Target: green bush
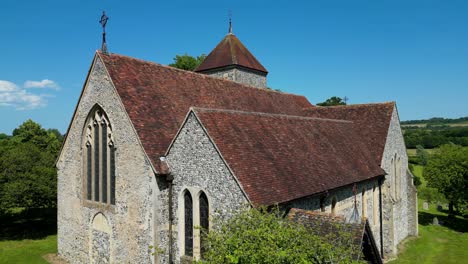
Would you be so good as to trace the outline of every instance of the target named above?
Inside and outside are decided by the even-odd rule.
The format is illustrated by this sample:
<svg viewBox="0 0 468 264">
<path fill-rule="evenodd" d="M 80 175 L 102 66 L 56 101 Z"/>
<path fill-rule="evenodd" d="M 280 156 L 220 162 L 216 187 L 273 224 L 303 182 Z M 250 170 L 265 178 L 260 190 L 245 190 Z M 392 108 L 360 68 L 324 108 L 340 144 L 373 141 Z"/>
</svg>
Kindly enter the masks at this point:
<svg viewBox="0 0 468 264">
<path fill-rule="evenodd" d="M 349 233 L 339 231 L 326 237 L 319 237 L 302 225 L 295 223 L 283 218 L 281 213 L 278 209 L 268 212 L 264 209 L 247 209 L 227 220 L 215 219 L 214 224 L 217 228 L 210 231 L 203 246 L 208 251 L 203 254 L 204 260 L 199 263 L 256 263 L 260 264 L 307 263 L 364 263 L 358 261 L 354 261 L 353 257 L 361 249 L 353 247 L 353 239 Z"/>
</svg>

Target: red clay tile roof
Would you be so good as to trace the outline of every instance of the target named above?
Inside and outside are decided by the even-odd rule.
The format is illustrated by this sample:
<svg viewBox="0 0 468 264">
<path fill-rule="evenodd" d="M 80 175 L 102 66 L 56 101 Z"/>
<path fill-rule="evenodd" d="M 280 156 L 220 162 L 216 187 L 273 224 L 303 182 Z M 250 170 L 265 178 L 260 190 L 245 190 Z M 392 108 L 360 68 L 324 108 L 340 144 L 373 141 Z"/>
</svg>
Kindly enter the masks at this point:
<svg viewBox="0 0 468 264">
<path fill-rule="evenodd" d="M 318 107 L 310 108 L 306 110 L 307 116 L 312 117 L 348 120 L 352 121 L 359 127 L 359 131 L 367 147 L 379 165 L 381 162 L 383 153 L 388 133 L 392 113 L 395 106 L 395 102 L 387 102 L 389 103 L 366 104 L 342 106 Z"/>
<path fill-rule="evenodd" d="M 233 65 L 237 65 L 262 72 L 267 74 L 267 71 L 261 64 L 240 41 L 235 35 L 231 34 L 227 34 L 223 40 L 213 49 L 203 62 L 194 70 L 197 72 L 201 72 L 209 70 Z"/>
<path fill-rule="evenodd" d="M 382 175 L 383 171 L 373 160 L 370 152 L 364 144 L 355 124 L 349 121 L 320 119 L 314 118 L 223 110 L 193 109 L 204 126 L 251 201 L 255 205 L 270 205 L 289 201 L 365 180 Z"/>
<path fill-rule="evenodd" d="M 172 140 L 182 123 L 190 107 L 195 106 L 199 107 L 228 109 L 296 115 L 304 114 L 304 109 L 313 107 L 305 97 L 252 87 L 230 81 L 219 79 L 205 75 L 181 70 L 174 68 L 115 54 L 105 55 L 98 52 L 98 57 L 102 59 L 116 89 L 135 128 L 146 152 L 156 168 L 158 169 L 159 157 L 164 155 Z"/>
</svg>

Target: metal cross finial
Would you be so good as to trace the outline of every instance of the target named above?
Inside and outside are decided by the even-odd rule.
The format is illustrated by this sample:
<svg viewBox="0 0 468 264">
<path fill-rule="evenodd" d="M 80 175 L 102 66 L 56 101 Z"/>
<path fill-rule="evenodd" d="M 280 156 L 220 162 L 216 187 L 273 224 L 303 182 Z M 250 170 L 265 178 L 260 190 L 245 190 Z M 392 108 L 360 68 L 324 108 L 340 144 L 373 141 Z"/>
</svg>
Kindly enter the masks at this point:
<svg viewBox="0 0 468 264">
<path fill-rule="evenodd" d="M 101 51 L 105 54 L 107 54 L 106 35 L 105 29 L 108 19 L 109 19 L 106 15 L 104 10 L 103 13 L 99 22 L 102 26 L 103 30 L 102 37 L 102 44 Z"/>
<path fill-rule="evenodd" d="M 105 32 L 105 28 L 108 20 L 109 19 L 106 15 L 104 10 L 103 13 L 99 22 L 102 26 L 103 28 L 103 32 Z"/>
<path fill-rule="evenodd" d="M 228 13 L 229 17 L 229 32 L 227 33 L 232 34 L 232 12 L 233 11 L 229 10 L 229 15 Z"/>
</svg>

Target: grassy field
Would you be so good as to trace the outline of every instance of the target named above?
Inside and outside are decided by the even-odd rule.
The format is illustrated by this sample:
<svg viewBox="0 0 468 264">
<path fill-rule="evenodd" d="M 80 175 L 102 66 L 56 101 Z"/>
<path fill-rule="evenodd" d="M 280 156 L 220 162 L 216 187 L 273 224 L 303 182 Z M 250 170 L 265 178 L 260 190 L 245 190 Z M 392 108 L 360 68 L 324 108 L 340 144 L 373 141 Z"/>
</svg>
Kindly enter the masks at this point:
<svg viewBox="0 0 468 264">
<path fill-rule="evenodd" d="M 29 239 L 23 240 L 18 240 L 0 241 L 0 263 L 4 264 L 19 263 L 32 264 L 49 263 L 43 259 L 42 256 L 48 253 L 55 253 L 57 250 L 57 239 L 56 235 L 52 235 L 45 238 L 33 240 Z"/>
<path fill-rule="evenodd" d="M 458 216 L 454 219 L 448 219 L 447 214 L 447 207 L 440 211 L 438 211 L 435 204 L 429 204 L 429 210 L 422 210 L 422 205 L 423 201 L 419 199 L 418 204 L 419 210 L 418 214 L 419 220 L 419 238 L 409 238 L 400 248 L 400 254 L 397 260 L 390 262 L 392 264 L 397 264 L 416 263 L 420 264 L 455 263 L 468 263 L 468 220 Z M 422 185 L 426 185 L 422 174 L 423 166 L 413 166 L 413 173 L 421 178 Z M 433 217 L 437 217 L 441 224 L 438 226 L 432 224 Z"/>
<path fill-rule="evenodd" d="M 42 263 L 48 263 L 41 257 L 47 254 L 57 252 L 56 219 L 56 209 L 41 209 L 24 211 L 20 209 L 0 217 L 0 264 L 23 263 L 27 264 Z"/>
<path fill-rule="evenodd" d="M 407 149 L 407 155 L 410 156 L 416 156 L 416 149 Z M 434 154 L 432 153 L 436 150 L 434 149 L 425 149 L 428 153 L 429 154 Z"/>
<path fill-rule="evenodd" d="M 420 264 L 437 264 L 454 263 L 459 264 L 468 262 L 468 220 L 462 218 L 458 216 L 455 220 L 448 220 L 447 215 L 445 211 L 440 212 L 436 210 L 436 205 L 430 204 L 428 211 L 421 210 L 419 213 L 419 237 L 409 239 L 402 245 L 398 259 L 388 263 L 395 264 L 417 263 Z M 438 226 L 432 225 L 432 221 L 435 216 L 443 224 Z M 419 201 L 420 208 L 422 208 L 422 201 Z"/>
</svg>

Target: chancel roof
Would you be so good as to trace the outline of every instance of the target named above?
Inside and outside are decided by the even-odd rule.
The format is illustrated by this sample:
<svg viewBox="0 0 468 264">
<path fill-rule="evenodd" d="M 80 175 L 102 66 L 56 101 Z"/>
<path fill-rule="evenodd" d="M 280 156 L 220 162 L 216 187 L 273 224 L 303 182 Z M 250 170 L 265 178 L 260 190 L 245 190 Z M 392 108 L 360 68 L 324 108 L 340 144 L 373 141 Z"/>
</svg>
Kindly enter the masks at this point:
<svg viewBox="0 0 468 264">
<path fill-rule="evenodd" d="M 363 141 L 368 149 L 370 150 L 375 161 L 379 164 L 381 163 L 383 153 L 393 112 L 395 106 L 395 102 L 389 102 L 385 103 L 365 104 L 360 104 L 343 106 L 317 107 L 307 109 L 305 116 L 313 117 L 334 119 L 349 120 L 354 122 L 359 128 L 359 132 L 362 136 Z"/>
<path fill-rule="evenodd" d="M 212 109 L 206 109 L 194 108 L 195 113 L 246 193 L 253 205 L 269 205 L 286 202 L 373 178 L 384 174 L 383 170 L 373 160 L 372 155 L 358 132 L 359 128 L 351 121 L 336 120 L 287 115 Z"/>
<path fill-rule="evenodd" d="M 240 41 L 233 33 L 228 33 L 223 39 L 209 54 L 201 64 L 194 70 L 197 72 L 202 72 L 206 71 L 234 65 L 243 67 L 265 73 L 265 75 L 268 71 L 265 68 L 251 53 Z"/>
</svg>

